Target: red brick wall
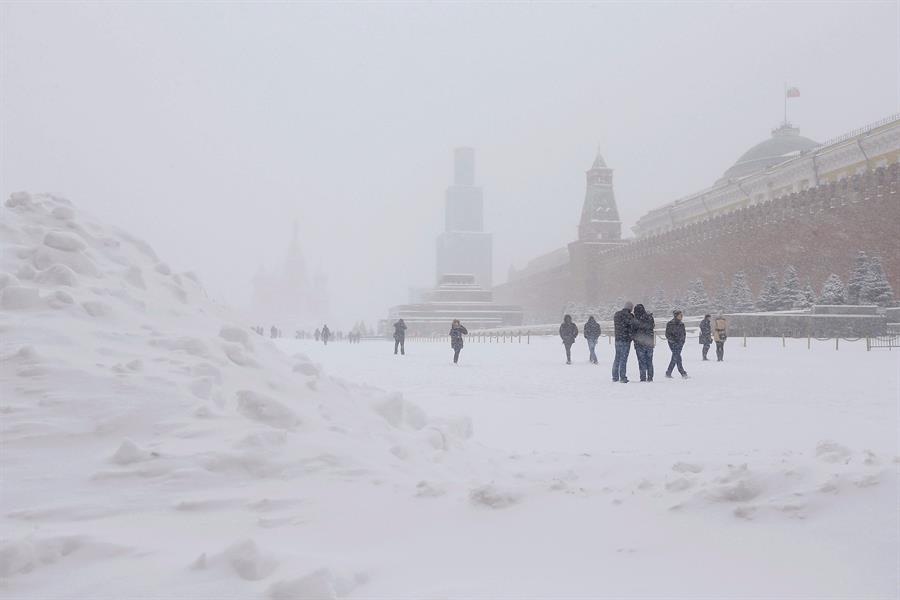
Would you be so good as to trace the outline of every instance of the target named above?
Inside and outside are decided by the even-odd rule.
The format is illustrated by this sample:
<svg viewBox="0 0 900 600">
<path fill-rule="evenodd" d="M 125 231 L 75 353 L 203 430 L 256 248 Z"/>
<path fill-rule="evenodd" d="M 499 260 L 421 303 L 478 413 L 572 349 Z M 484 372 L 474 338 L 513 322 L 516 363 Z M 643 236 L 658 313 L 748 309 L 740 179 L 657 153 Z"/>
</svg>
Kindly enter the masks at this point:
<svg viewBox="0 0 900 600">
<path fill-rule="evenodd" d="M 659 235 L 636 240 L 625 246 L 605 252 L 586 264 L 572 263 L 566 273 L 568 283 L 543 273 L 503 286 L 502 301 L 521 304 L 526 309 L 526 318 L 537 310 L 546 311 L 554 303 L 560 312 L 566 300 L 593 302 L 583 297 L 584 282 L 592 275 L 598 279 L 600 299 L 606 301 L 622 296 L 637 302 L 648 298 L 661 286 L 668 296 L 684 293 L 690 281 L 701 278 L 711 296 L 722 273 L 729 285 L 734 272 L 744 271 L 756 297 L 767 274 L 774 270 L 781 274 L 788 265 L 796 266 L 802 285 L 808 277 L 817 293 L 830 273 L 837 273 L 846 284 L 852 263 L 858 250 L 881 257 L 886 274 L 896 293 L 900 297 L 900 165 L 895 165 L 771 201 Z M 560 299 L 560 288 L 570 296 Z"/>
</svg>

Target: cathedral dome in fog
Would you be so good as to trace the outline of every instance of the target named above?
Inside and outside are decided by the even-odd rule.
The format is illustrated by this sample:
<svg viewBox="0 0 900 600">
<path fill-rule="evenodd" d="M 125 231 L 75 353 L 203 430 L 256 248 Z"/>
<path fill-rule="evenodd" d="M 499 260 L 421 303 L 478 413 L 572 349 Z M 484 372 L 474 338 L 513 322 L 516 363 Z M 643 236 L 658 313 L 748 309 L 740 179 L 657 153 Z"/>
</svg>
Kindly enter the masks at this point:
<svg viewBox="0 0 900 600">
<path fill-rule="evenodd" d="M 783 162 L 820 145 L 815 141 L 800 135 L 799 129 L 793 127 L 788 124 L 783 125 L 772 131 L 772 136 L 768 139 L 755 145 L 745 152 L 724 174 L 720 182 L 738 178 Z"/>
</svg>

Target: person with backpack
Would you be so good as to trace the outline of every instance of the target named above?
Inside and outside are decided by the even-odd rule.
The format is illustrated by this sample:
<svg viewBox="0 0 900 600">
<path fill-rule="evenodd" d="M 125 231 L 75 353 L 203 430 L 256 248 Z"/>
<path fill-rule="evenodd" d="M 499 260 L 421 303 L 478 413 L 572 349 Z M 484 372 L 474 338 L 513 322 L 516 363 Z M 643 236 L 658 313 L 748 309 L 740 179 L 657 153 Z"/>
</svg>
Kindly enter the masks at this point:
<svg viewBox="0 0 900 600">
<path fill-rule="evenodd" d="M 467 329 L 462 325 L 458 319 L 454 319 L 452 322 L 449 334 L 451 341 L 451 347 L 454 351 L 453 364 L 458 364 L 459 355 L 464 345 L 463 335 L 467 335 L 468 333 Z"/>
<path fill-rule="evenodd" d="M 394 328 L 394 332 L 393 337 L 395 341 L 394 354 L 397 355 L 399 346 L 399 348 L 401 355 L 405 355 L 405 335 L 407 328 L 407 326 L 402 318 L 393 324 Z"/>
<path fill-rule="evenodd" d="M 595 351 L 601 332 L 601 328 L 599 324 L 595 319 L 594 316 L 590 316 L 583 329 L 584 336 L 587 341 L 590 355 L 590 362 L 595 365 L 598 364 L 598 360 Z"/>
<path fill-rule="evenodd" d="M 647 312 L 642 304 L 634 306 L 634 319 L 632 323 L 634 348 L 637 356 L 640 374 L 640 381 L 652 382 L 654 373 L 652 361 L 655 344 L 655 334 L 654 330 L 655 324 L 653 314 Z"/>
<path fill-rule="evenodd" d="M 713 340 L 711 330 L 712 326 L 710 321 L 711 317 L 711 314 L 706 314 L 700 324 L 700 329 L 699 342 L 702 346 L 702 360 L 707 362 L 708 358 L 707 355 Z"/>
<path fill-rule="evenodd" d="M 688 378 L 688 373 L 683 369 L 681 353 L 686 340 L 686 333 L 685 326 L 683 322 L 683 312 L 676 309 L 673 313 L 673 319 L 668 322 L 666 328 L 666 338 L 672 354 L 666 373 L 666 378 L 672 378 L 672 370 L 677 367 L 679 372 L 684 379 Z"/>
<path fill-rule="evenodd" d="M 630 352 L 632 337 L 632 331 L 631 329 L 633 318 L 632 310 L 634 305 L 630 301 L 625 303 L 624 307 L 614 314 L 615 356 L 612 371 L 612 378 L 613 382 L 629 383 L 626 374 L 628 356 Z"/>
<path fill-rule="evenodd" d="M 723 316 L 719 315 L 715 320 L 713 332 L 713 339 L 716 345 L 717 362 L 722 362 L 724 359 L 724 346 L 727 336 L 727 324 L 726 320 Z"/>
<path fill-rule="evenodd" d="M 559 334 L 565 347 L 566 357 L 566 364 L 571 365 L 571 348 L 579 332 L 577 326 L 573 321 L 571 316 L 567 314 L 559 328 Z"/>
</svg>

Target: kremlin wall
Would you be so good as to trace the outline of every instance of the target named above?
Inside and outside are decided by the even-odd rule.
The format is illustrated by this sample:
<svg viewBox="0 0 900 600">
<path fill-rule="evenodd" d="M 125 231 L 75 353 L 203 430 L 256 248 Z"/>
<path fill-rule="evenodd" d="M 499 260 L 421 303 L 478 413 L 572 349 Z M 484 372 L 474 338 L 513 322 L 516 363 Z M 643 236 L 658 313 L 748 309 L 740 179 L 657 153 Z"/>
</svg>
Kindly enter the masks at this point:
<svg viewBox="0 0 900 600">
<path fill-rule="evenodd" d="M 900 288 L 900 114 L 821 144 L 799 135 L 799 130 L 786 123 L 772 132 L 772 137 L 749 149 L 712 187 L 654 209 L 639 219 L 633 230 L 636 237 L 623 240 L 612 183 L 612 173 L 599 153 L 587 175 L 586 195 L 579 226 L 579 239 L 560 249 L 535 258 L 523 270 L 510 270 L 509 282 L 493 287 L 495 302 L 521 305 L 527 323 L 558 322 L 567 302 L 595 306 L 620 299 L 645 300 L 661 289 L 670 297 L 682 297 L 691 280 L 702 279 L 711 297 L 719 281 L 730 282 L 735 272 L 744 271 L 756 297 L 766 276 L 792 265 L 818 291 L 831 272 L 846 280 L 857 251 L 881 257 L 886 275 L 895 290 Z"/>
</svg>

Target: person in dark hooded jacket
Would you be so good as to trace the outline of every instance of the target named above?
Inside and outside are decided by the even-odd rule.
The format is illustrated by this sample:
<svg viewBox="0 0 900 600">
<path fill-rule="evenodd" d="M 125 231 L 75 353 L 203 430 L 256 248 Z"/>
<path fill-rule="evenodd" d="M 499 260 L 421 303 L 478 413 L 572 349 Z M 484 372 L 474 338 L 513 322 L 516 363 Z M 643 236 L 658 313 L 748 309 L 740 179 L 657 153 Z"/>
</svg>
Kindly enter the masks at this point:
<svg viewBox="0 0 900 600">
<path fill-rule="evenodd" d="M 627 361 L 631 346 L 632 338 L 633 305 L 630 301 L 625 303 L 624 308 L 614 314 L 615 356 L 612 371 L 612 379 L 614 382 L 629 383 L 626 374 Z"/>
<path fill-rule="evenodd" d="M 642 304 L 637 304 L 634 309 L 634 320 L 632 324 L 634 346 L 638 361 L 641 381 L 652 382 L 654 373 L 652 361 L 655 342 L 655 335 L 654 331 L 655 323 L 652 313 L 647 312 Z"/>
<path fill-rule="evenodd" d="M 453 363 L 458 364 L 459 355 L 464 345 L 463 335 L 467 335 L 468 333 L 467 329 L 462 325 L 458 319 L 454 319 L 452 323 L 449 335 L 451 339 L 451 347 L 454 351 Z"/>
<path fill-rule="evenodd" d="M 688 378 L 688 374 L 683 367 L 681 353 L 686 340 L 686 332 L 684 323 L 682 322 L 683 314 L 679 309 L 673 312 L 673 319 L 667 323 L 666 330 L 666 338 L 672 354 L 671 359 L 666 374 L 666 378 L 671 378 L 673 369 L 677 367 L 683 378 Z"/>
<path fill-rule="evenodd" d="M 590 316 L 583 329 L 583 333 L 588 345 L 590 356 L 590 362 L 595 365 L 599 363 L 595 352 L 596 345 L 601 334 L 601 328 L 599 324 L 592 315 Z"/>
<path fill-rule="evenodd" d="M 577 326 L 573 321 L 571 316 L 567 314 L 564 316 L 564 320 L 559 329 L 559 334 L 562 339 L 566 354 L 567 359 L 566 364 L 571 364 L 571 347 L 574 343 L 579 332 Z"/>
<path fill-rule="evenodd" d="M 700 324 L 700 329 L 699 342 L 702 346 L 702 360 L 707 362 L 708 358 L 707 355 L 713 340 L 712 339 L 712 333 L 711 316 L 710 314 L 706 314 Z"/>
<path fill-rule="evenodd" d="M 394 330 L 393 337 L 395 341 L 394 354 L 397 354 L 399 348 L 401 355 L 405 355 L 405 336 L 407 327 L 403 319 L 400 319 L 393 324 Z"/>
</svg>

